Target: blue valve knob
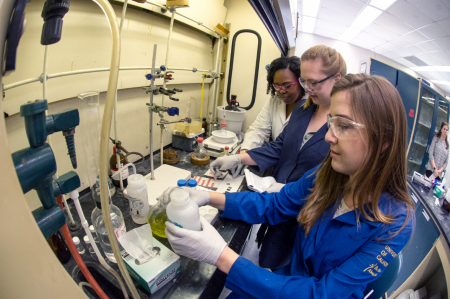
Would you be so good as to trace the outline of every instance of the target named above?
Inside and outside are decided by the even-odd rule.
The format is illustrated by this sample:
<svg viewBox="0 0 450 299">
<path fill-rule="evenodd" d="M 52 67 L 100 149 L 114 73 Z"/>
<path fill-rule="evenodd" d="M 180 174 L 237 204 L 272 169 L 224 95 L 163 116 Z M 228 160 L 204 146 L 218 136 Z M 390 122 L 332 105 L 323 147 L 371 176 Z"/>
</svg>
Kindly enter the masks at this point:
<svg viewBox="0 0 450 299">
<path fill-rule="evenodd" d="M 179 115 L 179 108 L 177 107 L 171 107 L 167 109 L 167 114 L 168 112 L 169 116 Z"/>
<path fill-rule="evenodd" d="M 164 71 L 166 70 L 166 67 L 163 65 L 161 65 L 160 68 L 163 72 Z"/>
<path fill-rule="evenodd" d="M 150 74 L 146 74 L 145 76 L 147 80 L 149 80 L 153 79 L 153 75 L 149 73 Z"/>
<path fill-rule="evenodd" d="M 270 66 L 270 64 L 267 64 L 265 67 L 266 70 L 269 70 Z"/>
</svg>

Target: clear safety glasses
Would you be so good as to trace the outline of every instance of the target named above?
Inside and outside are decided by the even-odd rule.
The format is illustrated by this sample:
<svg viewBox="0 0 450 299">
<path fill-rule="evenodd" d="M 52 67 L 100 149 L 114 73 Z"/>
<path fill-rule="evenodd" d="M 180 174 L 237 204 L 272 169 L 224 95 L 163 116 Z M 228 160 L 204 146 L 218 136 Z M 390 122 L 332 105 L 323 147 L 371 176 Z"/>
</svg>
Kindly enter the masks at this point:
<svg viewBox="0 0 450 299">
<path fill-rule="evenodd" d="M 336 75 L 331 75 L 319 81 L 315 82 L 309 82 L 300 77 L 299 80 L 300 85 L 308 92 L 312 92 L 320 90 L 321 85 L 319 84 L 331 78 Z"/>
<path fill-rule="evenodd" d="M 276 91 L 280 91 L 281 90 L 286 91 L 292 87 L 293 86 L 297 84 L 297 81 L 295 81 L 293 82 L 283 86 L 275 84 L 276 83 L 272 83 L 272 85 Z"/>
<path fill-rule="evenodd" d="M 329 130 L 331 128 L 333 134 L 339 139 L 356 139 L 362 136 L 359 131 L 365 127 L 363 124 L 357 123 L 346 118 L 338 116 L 332 117 L 329 113 L 327 116 L 327 125 Z"/>
</svg>

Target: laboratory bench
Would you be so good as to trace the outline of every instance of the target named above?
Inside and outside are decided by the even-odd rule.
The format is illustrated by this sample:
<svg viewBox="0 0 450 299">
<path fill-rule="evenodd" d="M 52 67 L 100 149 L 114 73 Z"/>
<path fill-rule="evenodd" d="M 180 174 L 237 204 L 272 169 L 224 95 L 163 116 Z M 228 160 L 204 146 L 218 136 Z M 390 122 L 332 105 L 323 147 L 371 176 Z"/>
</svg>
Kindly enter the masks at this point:
<svg viewBox="0 0 450 299">
<path fill-rule="evenodd" d="M 449 298 L 448 288 L 450 287 L 450 214 L 442 207 L 443 197 L 436 205 L 436 198 L 433 194 L 433 190 L 429 188 L 425 188 L 420 184 L 412 182 L 411 176 L 408 176 L 407 182 L 410 195 L 415 204 L 415 211 L 416 225 L 414 233 L 410 241 L 399 256 L 401 260 L 401 266 L 396 280 L 387 293 L 387 298 L 394 298 L 407 289 L 418 289 L 426 286 L 429 299 L 436 293 L 440 293 L 440 298 Z"/>
<path fill-rule="evenodd" d="M 225 284 L 226 275 L 214 266 L 192 260 L 188 258 L 180 256 L 181 272 L 169 283 L 152 295 L 142 288 L 136 280 L 132 279 L 142 299 L 150 298 L 155 299 L 168 298 L 209 298 L 213 299 L 218 298 Z M 214 226 L 228 244 L 231 249 L 240 254 L 243 250 L 250 234 L 252 225 L 243 222 L 219 217 Z M 101 266 L 99 262 L 93 259 L 86 248 L 85 254 L 81 255 L 87 267 L 109 298 L 124 298 L 119 285 L 113 276 Z M 202 176 L 209 169 L 209 165 L 199 166 L 190 163 L 190 152 L 175 149 L 180 156 L 180 161 L 173 166 L 190 171 L 193 176 Z M 127 232 L 142 225 L 134 223 L 129 212 L 129 201 L 117 192 L 112 198 L 112 202 L 122 211 Z M 79 199 L 87 221 L 91 225 L 91 214 L 95 206 L 90 192 L 88 192 Z M 77 284 L 82 281 L 86 281 L 73 258 L 64 266 Z M 145 176 L 150 172 L 149 160 L 148 158 L 136 167 L 137 172 Z M 89 298 L 98 298 L 92 288 L 83 287 Z M 70 210 L 75 220 L 80 221 L 74 206 L 69 200 Z M 85 234 L 82 228 L 72 233 L 72 237 L 77 236 L 82 240 Z M 160 154 L 154 154 L 154 169 L 160 166 Z M 154 235 L 155 238 L 171 250 L 168 240 Z M 120 273 L 118 266 L 105 258 L 107 262 L 116 272 Z M 247 186 L 244 178 L 238 191 L 247 191 Z"/>
</svg>

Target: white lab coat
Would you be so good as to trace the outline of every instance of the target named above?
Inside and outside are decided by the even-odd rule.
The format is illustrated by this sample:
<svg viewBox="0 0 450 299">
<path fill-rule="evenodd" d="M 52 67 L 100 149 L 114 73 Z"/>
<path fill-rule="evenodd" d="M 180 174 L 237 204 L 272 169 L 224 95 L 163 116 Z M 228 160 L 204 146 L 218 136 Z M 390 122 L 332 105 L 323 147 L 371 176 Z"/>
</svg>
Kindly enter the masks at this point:
<svg viewBox="0 0 450 299">
<path fill-rule="evenodd" d="M 266 139 L 271 135 L 274 141 L 288 123 L 291 115 L 286 119 L 286 104 L 275 94 L 266 102 L 256 119 L 249 128 L 245 134 L 241 149 L 245 149 L 249 150 L 254 148 L 261 147 Z M 308 94 L 306 93 L 303 99 L 307 98 Z"/>
</svg>

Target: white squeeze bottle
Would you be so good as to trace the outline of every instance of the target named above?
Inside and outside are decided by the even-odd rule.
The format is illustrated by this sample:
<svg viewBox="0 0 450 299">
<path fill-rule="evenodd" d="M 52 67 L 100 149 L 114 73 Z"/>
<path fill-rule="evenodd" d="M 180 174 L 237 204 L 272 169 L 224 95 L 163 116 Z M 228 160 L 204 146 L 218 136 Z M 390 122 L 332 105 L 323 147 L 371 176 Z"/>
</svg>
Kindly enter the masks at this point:
<svg viewBox="0 0 450 299">
<path fill-rule="evenodd" d="M 167 215 L 169 221 L 179 227 L 190 230 L 197 231 L 201 231 L 200 215 L 198 206 L 195 202 L 190 199 L 188 191 L 180 188 L 177 188 L 170 193 L 170 198 L 171 200 L 167 207 L 166 211 Z"/>
<path fill-rule="evenodd" d="M 130 212 L 133 221 L 138 224 L 143 224 L 147 223 L 147 219 L 149 208 L 147 186 L 145 182 L 145 178 L 139 174 L 133 174 L 128 177 L 128 183 L 127 190 L 129 198 Z"/>
</svg>

